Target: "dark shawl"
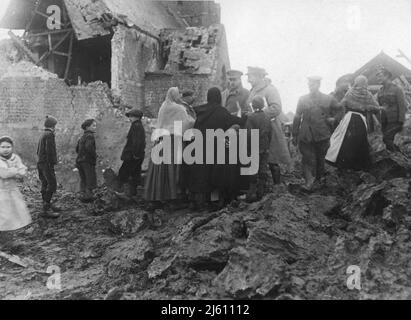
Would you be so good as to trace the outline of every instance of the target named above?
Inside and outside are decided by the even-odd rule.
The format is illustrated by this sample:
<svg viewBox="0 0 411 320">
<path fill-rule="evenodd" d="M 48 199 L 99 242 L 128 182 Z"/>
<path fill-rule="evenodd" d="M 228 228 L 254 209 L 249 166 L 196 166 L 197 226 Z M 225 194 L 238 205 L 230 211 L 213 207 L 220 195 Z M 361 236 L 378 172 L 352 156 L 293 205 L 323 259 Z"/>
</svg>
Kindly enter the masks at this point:
<svg viewBox="0 0 411 320">
<path fill-rule="evenodd" d="M 246 120 L 246 117 L 239 118 L 230 114 L 227 109 L 221 106 L 222 99 L 220 90 L 217 88 L 212 88 L 208 91 L 207 98 L 207 103 L 195 108 L 197 114 L 197 118 L 194 127 L 202 132 L 204 141 L 203 146 L 203 164 L 195 164 L 190 167 L 190 177 L 189 188 L 191 192 L 211 192 L 214 187 L 218 187 L 222 183 L 224 183 L 224 176 L 219 181 L 212 181 L 212 176 L 218 175 L 216 171 L 227 169 L 227 165 L 209 165 L 205 164 L 206 156 L 206 143 L 205 138 L 207 129 L 221 129 L 225 131 L 235 124 L 244 125 Z M 214 147 L 215 164 L 217 157 L 217 143 L 215 140 Z M 226 156 L 226 160 L 228 164 L 228 159 Z"/>
</svg>

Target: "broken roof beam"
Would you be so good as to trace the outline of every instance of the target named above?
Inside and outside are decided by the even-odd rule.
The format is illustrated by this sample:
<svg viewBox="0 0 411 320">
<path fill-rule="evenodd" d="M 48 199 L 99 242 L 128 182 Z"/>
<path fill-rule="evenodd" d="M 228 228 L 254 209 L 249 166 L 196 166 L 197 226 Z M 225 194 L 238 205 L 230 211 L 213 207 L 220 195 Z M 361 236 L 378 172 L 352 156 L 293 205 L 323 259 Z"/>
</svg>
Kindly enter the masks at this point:
<svg viewBox="0 0 411 320">
<path fill-rule="evenodd" d="M 32 52 L 25 44 L 22 40 L 11 31 L 9 31 L 8 34 L 12 40 L 24 53 L 31 61 L 37 64 L 38 63 L 38 59 L 34 56 Z"/>
<path fill-rule="evenodd" d="M 66 28 L 68 29 L 51 30 L 43 32 L 35 33 L 30 33 L 30 36 L 40 36 L 52 34 L 64 33 L 66 32 L 73 31 L 73 29 L 71 28 Z"/>
<path fill-rule="evenodd" d="M 38 0 L 32 12 L 31 11 L 31 16 L 29 21 L 27 23 L 25 27 L 25 31 L 23 36 L 24 38 L 24 36 L 28 31 L 32 24 L 34 19 L 39 6 L 41 2 L 41 0 Z"/>
<path fill-rule="evenodd" d="M 36 65 L 38 65 L 45 59 L 53 53 L 53 51 L 59 47 L 59 46 L 73 33 L 70 31 L 66 33 L 48 52 L 44 53 L 36 63 Z"/>
</svg>

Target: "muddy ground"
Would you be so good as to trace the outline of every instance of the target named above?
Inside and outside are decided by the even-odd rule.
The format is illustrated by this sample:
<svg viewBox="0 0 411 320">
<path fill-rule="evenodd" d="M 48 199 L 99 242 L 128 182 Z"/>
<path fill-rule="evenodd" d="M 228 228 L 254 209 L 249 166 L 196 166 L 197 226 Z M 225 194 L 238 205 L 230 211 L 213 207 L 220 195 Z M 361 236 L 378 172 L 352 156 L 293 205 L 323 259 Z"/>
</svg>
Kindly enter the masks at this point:
<svg viewBox="0 0 411 320">
<path fill-rule="evenodd" d="M 411 299 L 411 162 L 401 155 L 385 153 L 376 158 L 372 172 L 340 172 L 328 166 L 326 184 L 310 194 L 304 193 L 298 188 L 301 178 L 297 172 L 289 176 L 261 201 L 249 205 L 240 201 L 220 211 L 212 213 L 196 213 L 185 209 L 174 212 L 158 211 L 164 222 L 159 229 L 150 229 L 144 218 L 142 204 L 114 201 L 109 191 L 103 187 L 99 190 L 100 200 L 93 204 L 81 204 L 75 194 L 59 190 L 58 203 L 66 210 L 58 220 L 49 220 L 39 217 L 41 207 L 36 172 L 31 172 L 22 189 L 33 215 L 33 224 L 16 234 L 23 245 L 16 254 L 24 262 L 25 268 L 0 256 L 0 299 L 229 299 L 247 298 L 258 299 Z M 347 288 L 347 268 L 353 264 L 361 269 L 361 290 Z M 61 272 L 61 290 L 47 288 L 51 266 L 57 266 Z"/>
</svg>

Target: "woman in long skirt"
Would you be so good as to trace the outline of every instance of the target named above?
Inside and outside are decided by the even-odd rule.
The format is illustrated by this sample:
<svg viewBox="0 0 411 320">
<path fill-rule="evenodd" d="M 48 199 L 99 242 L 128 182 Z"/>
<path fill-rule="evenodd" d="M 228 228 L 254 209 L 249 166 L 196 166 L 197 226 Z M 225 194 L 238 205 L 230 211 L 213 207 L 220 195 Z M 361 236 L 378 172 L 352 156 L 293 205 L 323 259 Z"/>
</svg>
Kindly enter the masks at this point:
<svg viewBox="0 0 411 320">
<path fill-rule="evenodd" d="M 187 113 L 186 109 L 183 105 L 178 88 L 174 87 L 169 89 L 166 98 L 159 111 L 156 129 L 153 134 L 152 139 L 155 143 L 152 151 L 145 183 L 145 199 L 151 202 L 153 208 L 157 207 L 166 201 L 171 201 L 178 200 L 180 196 L 180 190 L 179 186 L 181 174 L 182 154 L 182 137 L 183 133 L 194 125 L 194 119 Z"/>
<path fill-rule="evenodd" d="M 368 89 L 368 79 L 364 76 L 358 76 L 355 80 L 353 86 L 342 99 L 341 104 L 345 107 L 346 113 L 344 117 L 334 132 L 330 140 L 330 147 L 325 158 L 329 163 L 342 169 L 363 170 L 367 170 L 371 163 L 370 152 L 370 148 L 368 140 L 368 133 L 367 116 L 371 113 L 377 113 L 381 108 Z"/>
<path fill-rule="evenodd" d="M 239 186 L 240 169 L 238 165 L 229 164 L 229 145 L 226 143 L 225 154 L 226 156 L 224 164 L 217 164 L 217 138 L 215 138 L 214 145 L 214 160 L 213 164 L 207 164 L 207 147 L 205 142 L 203 145 L 203 164 L 196 163 L 190 166 L 190 176 L 189 187 L 190 191 L 194 196 L 194 208 L 201 210 L 205 208 L 207 203 L 211 200 L 211 195 L 217 192 L 219 201 L 218 208 L 220 208 L 233 199 Z M 216 87 L 209 89 L 207 95 L 207 103 L 196 108 L 197 117 L 194 128 L 200 131 L 205 138 L 207 130 L 216 130 L 221 129 L 225 131 L 236 125 L 240 126 L 245 124 L 247 117 L 240 118 L 229 113 L 226 108 L 221 106 L 222 99 L 220 90 Z"/>
</svg>

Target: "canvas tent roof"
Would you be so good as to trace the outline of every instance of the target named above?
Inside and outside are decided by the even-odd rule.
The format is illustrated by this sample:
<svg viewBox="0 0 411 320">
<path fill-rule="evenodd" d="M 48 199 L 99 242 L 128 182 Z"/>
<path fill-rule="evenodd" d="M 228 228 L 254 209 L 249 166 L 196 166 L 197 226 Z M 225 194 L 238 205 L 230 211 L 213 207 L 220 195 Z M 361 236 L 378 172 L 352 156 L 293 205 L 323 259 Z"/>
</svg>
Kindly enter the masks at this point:
<svg viewBox="0 0 411 320">
<path fill-rule="evenodd" d="M 104 14 L 108 14 L 118 18 L 129 26 L 134 25 L 148 32 L 157 34 L 162 28 L 178 28 L 182 27 L 182 23 L 177 16 L 170 11 L 167 6 L 166 1 L 142 0 L 63 0 L 67 9 L 72 25 L 76 33 L 78 40 L 86 39 L 109 34 L 101 22 L 101 18 Z M 24 29 L 35 7 L 36 0 L 11 0 L 5 14 L 0 21 L 0 28 L 17 29 Z M 42 0 L 50 2 L 52 4 L 51 0 Z"/>
</svg>

